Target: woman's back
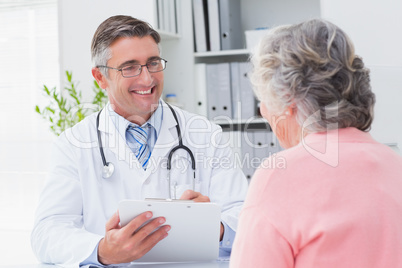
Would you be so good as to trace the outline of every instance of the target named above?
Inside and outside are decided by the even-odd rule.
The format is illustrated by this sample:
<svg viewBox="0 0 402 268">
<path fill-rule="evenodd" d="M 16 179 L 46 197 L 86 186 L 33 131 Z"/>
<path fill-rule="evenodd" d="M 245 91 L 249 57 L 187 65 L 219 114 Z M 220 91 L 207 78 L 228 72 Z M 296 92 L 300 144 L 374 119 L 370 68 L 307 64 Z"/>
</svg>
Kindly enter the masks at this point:
<svg viewBox="0 0 402 268">
<path fill-rule="evenodd" d="M 369 134 L 353 128 L 346 128 L 319 134 L 311 134 L 300 144 L 275 156 L 283 158 L 286 164 L 285 168 L 260 168 L 253 177 L 246 203 L 240 218 L 240 223 L 232 256 L 232 267 L 300 267 L 304 268 L 317 267 L 365 267 L 402 267 L 402 158 L 386 146 L 374 141 Z"/>
</svg>

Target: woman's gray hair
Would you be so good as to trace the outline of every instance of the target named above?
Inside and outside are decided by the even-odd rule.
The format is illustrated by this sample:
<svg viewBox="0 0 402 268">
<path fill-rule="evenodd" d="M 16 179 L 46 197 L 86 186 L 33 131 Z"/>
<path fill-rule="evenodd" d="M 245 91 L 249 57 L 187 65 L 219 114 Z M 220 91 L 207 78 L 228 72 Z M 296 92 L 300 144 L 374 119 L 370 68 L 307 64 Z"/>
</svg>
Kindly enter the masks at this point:
<svg viewBox="0 0 402 268">
<path fill-rule="evenodd" d="M 354 46 L 346 34 L 339 28 L 330 22 L 320 19 L 314 19 L 295 25 L 275 27 L 262 39 L 251 58 L 253 69 L 251 73 L 251 79 L 255 93 L 260 101 L 264 103 L 272 113 L 282 114 L 289 107 L 296 108 L 296 120 L 306 133 L 325 131 L 338 128 L 355 127 L 363 131 L 369 130 L 373 119 L 375 96 L 371 89 L 369 71 L 364 65 L 362 59 L 354 54 Z"/>
<path fill-rule="evenodd" d="M 109 59 L 111 58 L 110 47 L 113 42 L 119 38 L 124 37 L 141 37 L 151 36 L 158 45 L 161 39 L 159 33 L 152 28 L 148 23 L 130 16 L 118 15 L 117 16 L 113 16 L 107 19 L 99 25 L 93 37 L 91 47 L 91 55 L 94 66 L 106 66 Z M 101 72 L 107 76 L 106 70 L 102 67 Z"/>
</svg>

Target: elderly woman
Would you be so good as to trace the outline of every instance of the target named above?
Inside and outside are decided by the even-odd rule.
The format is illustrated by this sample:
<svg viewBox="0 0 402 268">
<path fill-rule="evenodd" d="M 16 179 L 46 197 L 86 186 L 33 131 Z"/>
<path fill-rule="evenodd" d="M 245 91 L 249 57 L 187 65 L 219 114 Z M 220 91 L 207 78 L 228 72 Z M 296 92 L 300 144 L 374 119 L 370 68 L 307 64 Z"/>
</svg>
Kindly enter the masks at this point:
<svg viewBox="0 0 402 268">
<path fill-rule="evenodd" d="M 270 157 L 282 157 L 286 162 L 286 167 L 273 168 L 263 163 L 254 175 L 240 219 L 231 259 L 231 268 L 258 267 L 341 268 L 348 267 L 402 267 L 402 158 L 386 146 L 375 141 L 368 132 L 372 123 L 375 97 L 370 87 L 369 71 L 364 66 L 362 59 L 356 56 L 351 41 L 341 29 L 325 20 L 311 20 L 300 24 L 275 28 L 263 39 L 252 58 L 253 68 L 251 78 L 257 96 L 261 102 L 261 114 L 268 120 L 285 151 Z"/>
</svg>

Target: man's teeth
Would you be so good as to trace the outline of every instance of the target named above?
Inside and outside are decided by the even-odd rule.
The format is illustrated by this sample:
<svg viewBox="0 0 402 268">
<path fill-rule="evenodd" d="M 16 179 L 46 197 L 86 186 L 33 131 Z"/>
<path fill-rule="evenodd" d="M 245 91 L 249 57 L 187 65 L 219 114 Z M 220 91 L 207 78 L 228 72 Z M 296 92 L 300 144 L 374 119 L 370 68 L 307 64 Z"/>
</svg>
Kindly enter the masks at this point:
<svg viewBox="0 0 402 268">
<path fill-rule="evenodd" d="M 150 89 L 146 91 L 134 91 L 138 94 L 150 94 L 152 90 L 153 89 Z"/>
</svg>

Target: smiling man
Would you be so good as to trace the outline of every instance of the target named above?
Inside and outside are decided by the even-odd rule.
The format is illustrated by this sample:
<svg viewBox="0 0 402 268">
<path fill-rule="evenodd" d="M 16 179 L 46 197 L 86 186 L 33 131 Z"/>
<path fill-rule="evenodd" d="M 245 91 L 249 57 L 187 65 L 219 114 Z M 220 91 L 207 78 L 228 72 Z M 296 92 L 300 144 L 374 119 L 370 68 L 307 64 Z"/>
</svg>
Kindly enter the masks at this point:
<svg viewBox="0 0 402 268">
<path fill-rule="evenodd" d="M 32 235 L 32 247 L 39 261 L 64 265 L 103 265 L 129 263 L 140 258 L 167 236 L 171 227 L 166 225 L 164 216 L 150 220 L 152 212 L 144 212 L 122 228 L 119 223 L 118 204 L 122 199 L 166 198 L 188 199 L 197 202 L 215 202 L 221 206 L 220 247 L 221 256 L 230 254 L 237 226 L 238 215 L 247 191 L 247 182 L 240 168 L 236 167 L 232 150 L 222 141 L 222 129 L 204 118 L 167 105 L 161 99 L 164 77 L 167 61 L 160 57 L 160 35 L 145 22 L 128 16 L 113 16 L 100 25 L 94 35 L 91 49 L 94 66 L 91 72 L 100 86 L 108 92 L 109 102 L 99 113 L 95 113 L 61 135 L 55 143 L 49 176 L 40 199 Z M 191 151 L 192 155 L 186 150 L 176 150 L 172 160 L 172 169 L 169 173 L 166 168 L 169 152 L 182 142 Z M 105 168 L 112 168 L 108 170 L 105 176 Z M 191 168 L 195 161 L 195 170 Z M 211 159 L 219 160 L 212 163 Z"/>
<path fill-rule="evenodd" d="M 136 36 L 132 37 L 121 37 L 111 43 L 109 49 L 111 58 L 106 63 L 110 66 L 103 65 L 99 65 L 92 70 L 93 75 L 101 87 L 107 90 L 110 102 L 115 108 L 115 112 L 128 120 L 140 125 L 144 124 L 150 117 L 158 105 L 163 89 L 163 71 L 167 62 L 159 57 L 159 48 L 157 42 L 158 38 L 154 39 L 151 35 L 140 37 Z M 93 49 L 95 49 L 96 44 L 93 44 Z"/>
</svg>

